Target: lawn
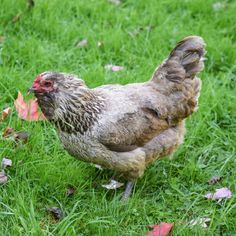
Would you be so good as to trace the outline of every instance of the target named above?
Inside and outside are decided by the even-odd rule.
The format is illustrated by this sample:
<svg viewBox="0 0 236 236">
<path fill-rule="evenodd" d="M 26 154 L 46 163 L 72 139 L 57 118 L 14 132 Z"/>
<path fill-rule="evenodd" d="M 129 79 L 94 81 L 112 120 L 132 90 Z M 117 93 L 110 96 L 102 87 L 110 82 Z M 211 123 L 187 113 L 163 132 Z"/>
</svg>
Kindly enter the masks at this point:
<svg viewBox="0 0 236 236">
<path fill-rule="evenodd" d="M 161 222 L 176 222 L 171 235 L 236 235 L 236 155 L 235 151 L 236 135 L 236 16 L 236 1 L 190 0 L 179 1 L 169 0 L 123 0 L 121 4 L 117 5 L 106 0 L 73 1 L 67 0 L 35 0 L 35 5 L 28 10 L 26 0 L 0 0 L 0 110 L 10 106 L 13 112 L 0 124 L 1 133 L 8 125 L 18 131 L 26 131 L 30 133 L 29 142 L 16 145 L 12 140 L 0 137 L 0 157 L 9 157 L 14 163 L 7 171 L 9 179 L 6 185 L 0 185 L 0 235 L 115 235 L 145 235 L 149 225 Z M 27 90 L 38 73 L 48 70 L 62 71 L 78 74 L 91 87 L 109 83 L 122 83 L 139 82 L 148 80 L 156 67 L 168 54 L 177 41 L 188 35 L 201 35 L 207 44 L 206 67 L 200 75 L 203 82 L 198 111 L 187 120 L 187 133 L 184 143 L 171 159 L 166 158 L 155 162 L 146 171 L 143 177 L 138 180 L 132 198 L 126 203 L 121 203 L 120 198 L 123 188 L 112 192 L 101 187 L 101 183 L 107 182 L 113 172 L 99 170 L 92 166 L 75 160 L 64 151 L 52 126 L 46 122 L 27 122 L 19 119 L 13 105 L 19 90 L 26 96 Z M 228 187 L 233 193 L 232 198 L 218 202 L 204 199 L 204 194 L 222 187 Z M 54 206 L 63 209 L 64 218 L 57 222 L 47 213 L 46 208 Z M 207 216 L 211 221 L 207 229 L 203 229 L 198 225 L 192 227 L 187 224 L 190 220 Z M 123 66 L 124 70 L 117 72 L 106 71 L 103 66 L 111 63 Z M 223 180 L 210 187 L 206 182 L 214 175 L 221 176 Z M 74 185 L 77 189 L 73 196 L 69 197 L 65 195 L 68 185 Z M 89 44 L 84 47 L 76 47 L 77 43 L 83 39 L 87 39 Z M 97 42 L 102 42 L 102 46 L 98 47 Z"/>
</svg>

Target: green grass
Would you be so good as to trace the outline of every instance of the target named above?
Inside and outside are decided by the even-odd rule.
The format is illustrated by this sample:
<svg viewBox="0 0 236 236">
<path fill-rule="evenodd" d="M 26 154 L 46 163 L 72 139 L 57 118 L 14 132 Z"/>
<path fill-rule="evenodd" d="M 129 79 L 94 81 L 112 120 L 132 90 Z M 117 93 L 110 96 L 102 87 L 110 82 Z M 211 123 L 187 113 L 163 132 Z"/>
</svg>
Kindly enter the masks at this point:
<svg viewBox="0 0 236 236">
<path fill-rule="evenodd" d="M 1 0 L 0 13 L 0 36 L 5 36 L 5 41 L 0 44 L 0 110 L 9 106 L 14 109 L 10 116 L 0 124 L 0 131 L 7 126 L 30 132 L 31 136 L 27 144 L 15 147 L 14 142 L 0 138 L 0 157 L 9 156 L 13 161 L 13 167 L 7 171 L 9 178 L 8 184 L 0 186 L 0 235 L 144 235 L 148 225 L 163 221 L 176 222 L 172 235 L 236 235 L 236 155 L 235 151 L 236 135 L 236 43 L 236 1 L 190 0 L 179 1 L 169 0 L 124 0 L 118 7 L 105 0 L 76 1 L 42 0 L 35 0 L 35 5 L 31 10 L 27 10 L 26 0 Z M 122 190 L 108 191 L 98 186 L 94 186 L 95 176 L 97 183 L 106 182 L 113 174 L 109 171 L 100 171 L 89 165 L 75 160 L 64 151 L 51 125 L 46 122 L 37 122 L 31 123 L 19 120 L 12 104 L 19 89 L 25 95 L 28 88 L 37 74 L 46 70 L 54 70 L 75 73 L 85 80 L 88 85 L 92 87 L 108 83 L 119 83 L 140 82 L 149 79 L 157 64 L 163 60 L 178 40 L 192 34 L 202 36 L 207 44 L 207 57 L 205 70 L 200 76 L 203 82 L 199 111 L 186 121 L 188 130 L 183 146 L 174 154 L 173 160 L 163 159 L 152 164 L 146 171 L 143 177 L 137 182 L 134 194 L 128 203 L 123 204 L 119 201 Z M 229 187 L 233 193 L 233 198 L 218 203 L 205 200 L 203 195 L 207 192 L 221 187 Z M 55 223 L 48 215 L 44 208 L 58 205 L 65 213 L 65 219 Z M 198 217 L 208 217 L 212 219 L 208 229 L 202 229 L 198 226 L 190 227 L 183 223 Z M 126 70 L 115 73 L 104 71 L 104 65 L 112 63 L 124 66 Z M 214 186 L 208 186 L 207 181 L 212 175 L 219 175 L 223 177 L 222 181 Z M 76 186 L 78 191 L 70 198 L 64 195 L 69 183 Z M 89 45 L 84 48 L 75 48 L 76 43 L 83 38 L 88 38 Z M 220 1 L 222 8 L 215 10 L 212 5 Z M 19 20 L 13 24 L 12 18 L 21 12 Z M 96 45 L 99 40 L 105 45 L 99 49 Z"/>
</svg>

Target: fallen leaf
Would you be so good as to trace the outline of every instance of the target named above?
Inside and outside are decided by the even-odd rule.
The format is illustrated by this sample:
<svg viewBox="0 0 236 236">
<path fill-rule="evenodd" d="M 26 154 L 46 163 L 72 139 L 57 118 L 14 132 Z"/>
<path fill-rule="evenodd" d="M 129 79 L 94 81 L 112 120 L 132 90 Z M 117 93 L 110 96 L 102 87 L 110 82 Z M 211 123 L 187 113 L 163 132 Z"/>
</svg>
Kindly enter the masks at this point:
<svg viewBox="0 0 236 236">
<path fill-rule="evenodd" d="M 121 3 L 121 1 L 119 0 L 108 0 L 109 2 L 115 5 L 120 5 Z"/>
<path fill-rule="evenodd" d="M 124 185 L 124 184 L 112 179 L 111 179 L 110 183 L 103 185 L 101 186 L 107 189 L 116 189 Z"/>
<path fill-rule="evenodd" d="M 25 143 L 27 142 L 30 135 L 29 133 L 25 131 L 21 131 L 15 132 L 13 128 L 8 127 L 4 129 L 3 133 L 3 137 L 6 138 L 10 138 L 17 142 L 22 141 Z"/>
<path fill-rule="evenodd" d="M 224 187 L 225 188 L 216 189 L 215 193 L 207 193 L 205 196 L 207 199 L 218 200 L 225 198 L 230 198 L 232 197 L 232 193 L 228 188 Z"/>
<path fill-rule="evenodd" d="M 222 179 L 222 177 L 218 176 L 213 176 L 208 182 L 209 185 L 214 185 Z"/>
<path fill-rule="evenodd" d="M 9 127 L 6 127 L 3 132 L 3 137 L 6 137 L 14 133 L 14 129 Z"/>
<path fill-rule="evenodd" d="M 2 172 L 1 170 L 0 175 L 0 184 L 5 184 L 7 182 L 8 178 L 3 170 Z"/>
<path fill-rule="evenodd" d="M 18 131 L 20 132 L 15 132 L 13 136 L 15 141 L 17 141 L 21 140 L 26 143 L 27 142 L 30 135 L 28 132 L 24 131 Z"/>
<path fill-rule="evenodd" d="M 61 209 L 56 207 L 50 207 L 52 208 L 47 208 L 48 213 L 49 213 L 55 218 L 53 219 L 59 220 L 63 217 L 63 213 Z"/>
<path fill-rule="evenodd" d="M 11 111 L 11 109 L 12 108 L 9 107 L 5 108 L 2 112 L 2 116 L 0 120 L 2 121 L 8 116 Z"/>
<path fill-rule="evenodd" d="M 124 67 L 111 64 L 108 64 L 104 66 L 105 69 L 110 70 L 114 72 L 120 71 L 124 69 Z"/>
<path fill-rule="evenodd" d="M 193 225 L 199 225 L 203 228 L 207 228 L 208 227 L 207 223 L 208 223 L 212 220 L 209 218 L 197 218 L 199 219 L 194 219 L 189 222 L 189 225 L 195 226 Z"/>
<path fill-rule="evenodd" d="M 71 196 L 75 193 L 76 189 L 76 188 L 70 185 L 67 190 L 66 193 L 66 194 L 67 197 Z"/>
<path fill-rule="evenodd" d="M 88 40 L 86 39 L 85 39 L 81 40 L 81 41 L 77 43 L 76 47 L 80 47 L 79 48 L 87 46 L 88 42 Z"/>
<path fill-rule="evenodd" d="M 154 225 L 149 228 L 153 229 L 147 233 L 147 236 L 167 236 L 170 232 L 173 226 L 173 223 L 168 223 L 162 222 L 158 225 Z"/>
<path fill-rule="evenodd" d="M 2 169 L 4 169 L 8 167 L 11 167 L 12 165 L 12 160 L 7 158 L 3 158 L 1 163 Z"/>
<path fill-rule="evenodd" d="M 43 113 L 39 112 L 38 109 L 38 104 L 36 100 L 37 99 L 30 99 L 28 103 L 25 102 L 23 96 L 20 92 L 18 92 L 18 96 L 16 100 L 14 102 L 15 107 L 18 113 L 18 117 L 24 120 L 29 121 L 35 121 L 44 120 L 46 119 Z"/>
</svg>

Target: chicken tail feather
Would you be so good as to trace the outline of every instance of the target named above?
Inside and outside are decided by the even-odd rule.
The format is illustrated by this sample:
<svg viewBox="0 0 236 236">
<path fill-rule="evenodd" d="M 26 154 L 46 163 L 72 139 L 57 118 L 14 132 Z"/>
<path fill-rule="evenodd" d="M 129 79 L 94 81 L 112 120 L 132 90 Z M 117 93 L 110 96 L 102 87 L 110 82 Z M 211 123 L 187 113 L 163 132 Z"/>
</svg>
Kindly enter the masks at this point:
<svg viewBox="0 0 236 236">
<path fill-rule="evenodd" d="M 176 46 L 171 52 L 169 56 L 159 68 L 155 72 L 152 78 L 154 80 L 165 78 L 173 82 L 180 82 L 185 79 L 193 79 L 198 72 L 202 71 L 204 67 L 204 63 L 205 45 L 204 41 L 201 37 L 197 36 L 189 36 L 180 41 Z"/>
</svg>

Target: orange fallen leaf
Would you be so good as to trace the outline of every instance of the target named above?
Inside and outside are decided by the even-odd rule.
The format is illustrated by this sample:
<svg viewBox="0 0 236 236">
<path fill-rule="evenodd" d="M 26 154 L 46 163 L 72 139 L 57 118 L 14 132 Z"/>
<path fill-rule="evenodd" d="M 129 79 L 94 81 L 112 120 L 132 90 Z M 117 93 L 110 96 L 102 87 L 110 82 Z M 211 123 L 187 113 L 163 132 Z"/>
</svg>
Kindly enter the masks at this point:
<svg viewBox="0 0 236 236">
<path fill-rule="evenodd" d="M 18 96 L 16 100 L 14 102 L 15 107 L 18 113 L 18 117 L 24 120 L 31 121 L 35 121 L 44 120 L 46 119 L 43 113 L 39 112 L 38 109 L 39 109 L 38 104 L 36 99 L 30 99 L 28 103 L 25 102 L 22 94 L 20 93 L 22 92 L 18 92 Z"/>
<path fill-rule="evenodd" d="M 162 222 L 158 225 L 153 225 L 151 226 L 152 230 L 147 233 L 147 236 L 167 236 L 170 232 L 173 226 L 173 223 L 168 223 Z"/>
</svg>

